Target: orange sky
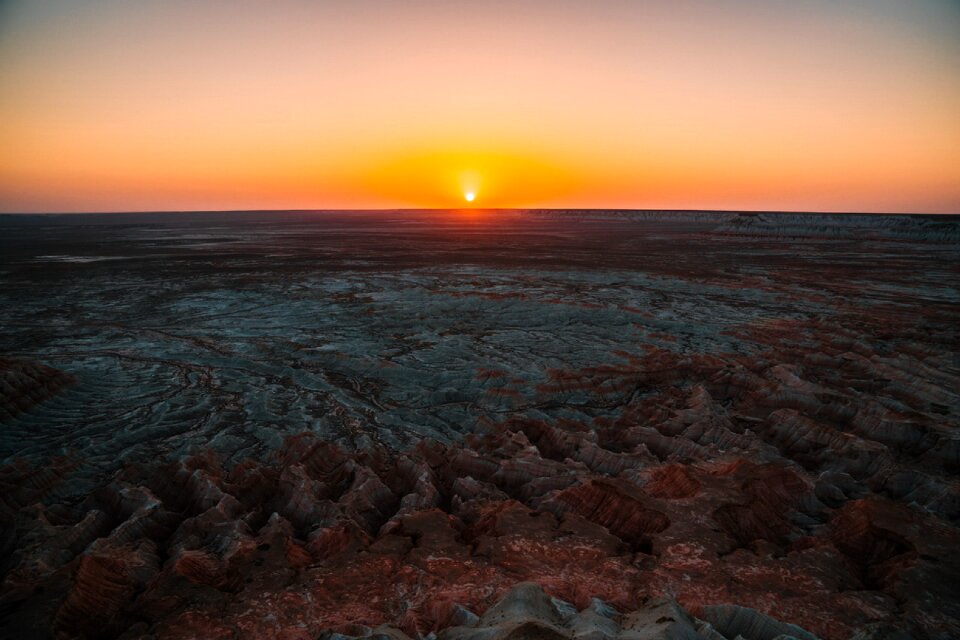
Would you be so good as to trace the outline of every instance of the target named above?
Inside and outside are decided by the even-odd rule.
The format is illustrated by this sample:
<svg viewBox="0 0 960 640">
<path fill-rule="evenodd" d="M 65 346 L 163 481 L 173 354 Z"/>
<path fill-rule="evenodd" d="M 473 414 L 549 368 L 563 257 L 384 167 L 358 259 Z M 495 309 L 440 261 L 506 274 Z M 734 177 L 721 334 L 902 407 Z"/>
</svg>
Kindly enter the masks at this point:
<svg viewBox="0 0 960 640">
<path fill-rule="evenodd" d="M 89 0 L 0 4 L 0 211 L 97 211 L 280 208 L 461 207 L 465 190 L 475 191 L 477 207 L 598 207 L 960 212 L 960 4 L 951 1 L 817 0 L 801 3 L 772 0 L 643 3 L 634 1 L 404 2 L 213 2 Z"/>
</svg>

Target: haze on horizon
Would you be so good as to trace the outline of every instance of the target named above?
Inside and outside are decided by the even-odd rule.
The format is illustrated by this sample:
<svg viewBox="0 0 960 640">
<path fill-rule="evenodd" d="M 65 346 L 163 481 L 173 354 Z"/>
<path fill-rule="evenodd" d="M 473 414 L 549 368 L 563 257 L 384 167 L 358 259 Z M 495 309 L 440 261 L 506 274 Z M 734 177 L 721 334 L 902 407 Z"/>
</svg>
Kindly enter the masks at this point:
<svg viewBox="0 0 960 640">
<path fill-rule="evenodd" d="M 334 208 L 458 207 L 471 192 L 476 207 L 641 208 L 960 212 L 960 4 L 949 0 L 737 1 L 630 2 L 625 0 L 482 2 L 357 0 L 353 2 L 230 2 L 79 0 L 0 2 L 0 212 Z"/>
</svg>

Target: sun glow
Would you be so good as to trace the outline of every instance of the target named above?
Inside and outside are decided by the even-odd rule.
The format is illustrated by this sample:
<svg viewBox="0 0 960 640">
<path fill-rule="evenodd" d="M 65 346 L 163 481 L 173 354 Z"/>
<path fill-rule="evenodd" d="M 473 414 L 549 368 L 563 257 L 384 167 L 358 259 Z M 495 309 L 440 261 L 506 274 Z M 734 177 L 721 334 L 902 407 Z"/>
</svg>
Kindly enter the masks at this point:
<svg viewBox="0 0 960 640">
<path fill-rule="evenodd" d="M 466 192 L 464 195 L 465 200 L 468 202 L 472 202 L 474 201 L 476 196 L 474 192 Z"/>
</svg>

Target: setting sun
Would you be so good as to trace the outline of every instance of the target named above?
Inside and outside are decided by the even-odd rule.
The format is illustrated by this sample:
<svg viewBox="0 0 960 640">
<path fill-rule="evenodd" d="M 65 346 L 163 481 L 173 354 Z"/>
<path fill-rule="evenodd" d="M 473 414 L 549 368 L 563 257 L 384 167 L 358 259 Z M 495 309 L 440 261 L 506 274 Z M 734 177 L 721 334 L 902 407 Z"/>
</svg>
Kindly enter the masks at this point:
<svg viewBox="0 0 960 640">
<path fill-rule="evenodd" d="M 475 199 L 475 193 L 471 192 L 464 193 L 464 197 L 467 202 L 473 202 Z"/>
</svg>

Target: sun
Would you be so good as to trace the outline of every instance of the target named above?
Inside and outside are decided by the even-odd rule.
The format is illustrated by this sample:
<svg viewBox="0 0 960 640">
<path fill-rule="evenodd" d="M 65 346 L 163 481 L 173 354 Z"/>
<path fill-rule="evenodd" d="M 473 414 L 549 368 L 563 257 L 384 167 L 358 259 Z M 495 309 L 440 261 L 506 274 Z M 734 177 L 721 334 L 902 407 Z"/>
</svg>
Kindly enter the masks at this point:
<svg viewBox="0 0 960 640">
<path fill-rule="evenodd" d="M 475 199 L 476 195 L 474 192 L 470 191 L 470 192 L 465 192 L 464 197 L 467 202 L 473 202 Z"/>
</svg>

